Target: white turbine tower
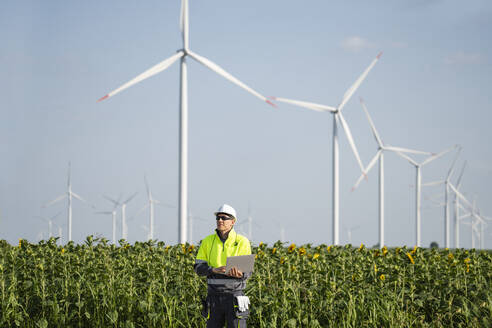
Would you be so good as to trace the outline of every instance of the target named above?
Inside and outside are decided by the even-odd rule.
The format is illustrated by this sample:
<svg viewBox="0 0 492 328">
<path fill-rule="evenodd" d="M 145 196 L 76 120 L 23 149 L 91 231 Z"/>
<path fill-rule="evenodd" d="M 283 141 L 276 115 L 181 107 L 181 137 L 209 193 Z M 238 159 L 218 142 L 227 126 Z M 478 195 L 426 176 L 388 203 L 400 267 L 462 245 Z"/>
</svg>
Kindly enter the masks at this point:
<svg viewBox="0 0 492 328">
<path fill-rule="evenodd" d="M 188 240 L 190 244 L 193 244 L 193 222 L 198 220 L 199 221 L 205 222 L 209 221 L 210 223 L 210 220 L 207 220 L 201 217 L 193 215 L 190 210 L 189 213 L 189 218 L 188 216 L 189 224 L 189 235 Z"/>
<path fill-rule="evenodd" d="M 114 205 L 112 210 L 110 211 L 100 211 L 95 213 L 100 214 L 110 215 L 109 214 L 112 216 L 112 240 L 113 244 L 116 244 L 116 211 L 121 198 L 121 196 L 120 196 L 117 201 L 110 200 L 113 204 Z"/>
<path fill-rule="evenodd" d="M 309 109 L 322 112 L 329 112 L 333 114 L 333 145 L 332 150 L 333 170 L 332 181 L 333 179 L 332 192 L 332 217 L 333 221 L 332 238 L 332 243 L 335 245 L 339 245 L 339 156 L 338 133 L 338 124 L 341 125 L 345 133 L 362 172 L 364 172 L 364 168 L 360 158 L 351 133 L 349 127 L 344 118 L 341 111 L 379 59 L 382 54 L 380 52 L 377 56 L 349 89 L 345 93 L 340 103 L 336 108 L 329 106 L 308 102 L 276 97 L 271 97 L 272 99 Z"/>
<path fill-rule="evenodd" d="M 474 218 L 476 218 L 475 211 L 475 202 L 471 203 L 467 199 L 452 183 L 448 183 L 450 189 L 454 192 L 456 196 L 466 207 L 467 208 L 463 208 L 460 204 L 459 207 L 461 208 L 469 211 L 469 212 L 459 217 L 459 219 L 463 219 L 469 217 L 471 218 L 471 223 L 470 221 L 471 226 L 472 248 L 475 248 L 474 231 L 474 229 L 476 229 L 475 223 L 473 221 Z"/>
<path fill-rule="evenodd" d="M 49 234 L 48 238 L 51 238 L 53 235 L 53 220 L 59 216 L 62 212 L 60 212 L 55 215 L 51 217 L 45 218 L 47 217 L 37 216 L 35 217 L 39 219 L 40 219 L 48 223 L 48 230 Z"/>
<path fill-rule="evenodd" d="M 115 200 L 105 195 L 104 196 L 105 198 L 113 203 L 115 207 L 121 206 L 122 229 L 122 239 L 127 240 L 128 236 L 128 230 L 126 222 L 126 207 L 129 202 L 137 195 L 137 192 L 133 194 L 128 198 L 124 201 L 120 203 L 120 201 L 119 200 Z"/>
<path fill-rule="evenodd" d="M 389 145 L 385 145 L 376 129 L 371 117 L 363 100 L 360 97 L 360 101 L 369 123 L 374 137 L 378 145 L 378 149 L 376 154 L 373 158 L 357 181 L 352 189 L 353 192 L 359 185 L 365 176 L 372 168 L 379 159 L 379 247 L 381 248 L 385 245 L 384 234 L 384 217 L 385 219 L 384 210 L 384 152 L 386 151 L 406 153 L 430 155 L 433 153 L 397 147 L 394 147 Z"/>
<path fill-rule="evenodd" d="M 352 233 L 355 229 L 356 230 L 360 228 L 360 226 L 352 226 L 354 227 L 347 228 L 348 244 L 352 244 Z"/>
<path fill-rule="evenodd" d="M 67 217 L 68 223 L 68 241 L 72 241 L 72 197 L 73 197 L 85 203 L 88 203 L 78 195 L 72 191 L 71 180 L 71 165 L 69 161 L 68 166 L 68 175 L 67 192 L 63 194 L 51 201 L 42 206 L 47 207 L 52 205 L 66 198 L 68 199 L 68 219 Z"/>
<path fill-rule="evenodd" d="M 480 210 L 476 207 L 476 201 L 475 199 L 471 205 L 462 195 L 456 192 L 456 187 L 452 186 L 453 191 L 455 191 L 457 197 L 461 198 L 468 207 L 468 213 L 462 216 L 462 218 L 470 217 L 471 219 L 470 225 L 471 225 L 472 248 L 475 248 L 474 230 L 479 239 L 479 244 L 480 249 L 484 249 L 484 229 L 486 225 L 489 225 L 484 221 L 491 221 L 492 219 L 484 216 L 480 214 Z M 480 230 L 478 227 L 480 224 Z"/>
<path fill-rule="evenodd" d="M 455 232 L 455 248 L 459 248 L 459 221 L 460 217 L 459 210 L 460 206 L 459 202 L 459 198 L 456 194 L 454 200 L 454 206 L 455 212 L 454 216 Z M 463 165 L 462 169 L 457 181 L 456 187 L 455 187 L 458 192 L 460 188 L 461 187 L 462 179 L 467 162 L 465 161 Z"/>
<path fill-rule="evenodd" d="M 147 180 L 146 176 L 144 176 L 144 182 L 145 182 L 148 199 L 148 203 L 141 208 L 135 215 L 136 216 L 144 210 L 148 208 L 149 208 L 149 221 L 148 236 L 148 240 L 153 240 L 154 238 L 154 217 L 155 209 L 154 204 L 163 205 L 167 207 L 174 207 L 163 203 L 158 200 L 153 198 L 151 189 Z"/>
<path fill-rule="evenodd" d="M 458 147 L 455 157 L 450 167 L 444 180 L 438 181 L 422 184 L 422 186 L 434 186 L 443 184 L 445 188 L 444 193 L 444 202 L 443 206 L 444 210 L 444 242 L 446 248 L 450 248 L 450 224 L 449 201 L 449 185 L 451 177 L 454 171 L 454 167 L 456 163 L 461 151 L 461 147 Z"/>
<path fill-rule="evenodd" d="M 474 200 L 472 207 L 473 206 L 468 213 L 462 216 L 462 218 L 471 218 L 470 222 L 464 222 L 464 224 L 472 226 L 471 227 L 471 248 L 476 248 L 475 241 L 475 236 L 477 236 L 479 240 L 480 246 L 482 243 L 482 235 L 483 229 L 479 229 L 478 227 L 479 225 L 483 226 L 483 221 L 477 214 L 475 208 L 476 205 Z"/>
<path fill-rule="evenodd" d="M 416 247 L 421 247 L 421 168 L 425 165 L 437 159 L 456 148 L 456 145 L 451 148 L 429 157 L 422 162 L 418 163 L 403 153 L 397 152 L 398 155 L 409 161 L 409 163 L 413 165 L 416 169 L 416 195 L 415 218 Z"/>
<path fill-rule="evenodd" d="M 188 4 L 188 0 L 182 0 L 181 5 L 180 25 L 183 47 L 175 54 L 149 69 L 123 85 L 98 100 L 99 101 L 106 99 L 137 83 L 165 70 L 179 59 L 181 64 L 180 77 L 180 150 L 179 189 L 179 243 L 185 243 L 187 238 L 187 205 L 188 165 L 188 110 L 187 67 L 186 58 L 190 57 L 196 61 L 257 97 L 274 106 L 268 99 L 251 88 L 208 59 L 193 52 L 189 49 Z"/>
</svg>

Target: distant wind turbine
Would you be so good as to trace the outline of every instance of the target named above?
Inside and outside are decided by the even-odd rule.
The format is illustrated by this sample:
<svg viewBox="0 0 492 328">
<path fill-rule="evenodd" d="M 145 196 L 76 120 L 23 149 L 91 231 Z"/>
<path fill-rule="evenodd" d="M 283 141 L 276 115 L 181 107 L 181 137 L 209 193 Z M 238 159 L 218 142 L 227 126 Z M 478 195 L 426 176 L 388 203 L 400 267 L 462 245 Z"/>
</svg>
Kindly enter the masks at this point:
<svg viewBox="0 0 492 328">
<path fill-rule="evenodd" d="M 191 212 L 192 211 L 188 211 L 189 215 L 188 219 L 189 221 L 189 243 L 193 244 L 193 222 L 199 220 L 197 221 L 208 222 L 206 221 L 210 222 L 210 220 L 207 220 L 201 217 L 193 215 Z"/>
<path fill-rule="evenodd" d="M 186 58 L 190 57 L 201 64 L 260 99 L 275 107 L 268 99 L 245 84 L 208 59 L 193 52 L 189 49 L 189 29 L 188 0 L 182 0 L 181 5 L 180 26 L 183 46 L 175 54 L 147 70 L 128 82 L 98 100 L 98 102 L 113 96 L 127 88 L 140 82 L 166 69 L 179 59 L 181 64 L 180 79 L 180 145 L 179 147 L 180 151 L 179 164 L 180 162 L 179 177 L 179 243 L 186 243 L 187 235 L 187 216 L 188 203 L 187 199 L 188 171 L 188 94 L 187 69 Z"/>
<path fill-rule="evenodd" d="M 472 204 L 464 198 L 464 196 L 458 192 L 454 186 L 450 185 L 451 189 L 455 192 L 457 197 L 461 198 L 461 199 L 467 207 L 468 213 L 462 216 L 463 218 L 470 217 L 472 221 L 469 223 L 472 227 L 471 238 L 472 236 L 472 248 L 475 248 L 474 229 L 478 237 L 479 237 L 480 249 L 484 249 L 484 228 L 487 224 L 486 221 L 492 221 L 492 219 L 488 217 L 481 215 L 479 210 L 476 205 L 476 200 L 474 200 Z M 478 225 L 481 225 L 479 230 Z M 475 221 L 472 220 L 475 219 Z"/>
<path fill-rule="evenodd" d="M 422 184 L 422 186 L 434 186 L 443 184 L 445 188 L 444 193 L 444 234 L 444 239 L 445 247 L 448 248 L 450 247 L 450 224 L 449 201 L 449 185 L 451 177 L 454 171 L 454 167 L 459 156 L 461 151 L 461 147 L 458 147 L 455 157 L 450 167 L 444 180 L 436 181 Z"/>
<path fill-rule="evenodd" d="M 459 248 L 459 198 L 456 194 L 454 200 L 455 215 L 454 217 L 455 231 L 455 248 Z M 458 192 L 461 186 L 462 180 L 462 178 L 467 162 L 465 161 L 462 168 L 461 172 L 457 181 L 456 189 Z"/>
<path fill-rule="evenodd" d="M 351 244 L 352 244 L 352 233 L 355 229 L 356 230 L 360 228 L 360 226 L 356 226 L 348 228 L 347 227 L 348 243 Z M 381 245 L 380 247 L 382 247 Z"/>
<path fill-rule="evenodd" d="M 48 228 L 49 234 L 48 238 L 51 238 L 53 235 L 52 231 L 53 227 L 53 220 L 57 218 L 62 212 L 60 212 L 55 215 L 51 217 L 45 218 L 47 217 L 37 216 L 35 217 L 39 219 L 40 219 L 48 223 Z"/>
<path fill-rule="evenodd" d="M 349 89 L 345 93 L 340 103 L 337 107 L 334 107 L 308 102 L 277 97 L 270 97 L 274 100 L 299 106 L 308 109 L 321 112 L 330 112 L 333 116 L 333 142 L 332 153 L 333 167 L 332 177 L 333 183 L 332 188 L 332 218 L 333 222 L 332 237 L 332 243 L 335 245 L 339 245 L 339 155 L 338 132 L 338 125 L 339 123 L 342 127 L 362 172 L 364 172 L 364 168 L 348 125 L 345 120 L 341 111 L 346 104 L 355 92 L 382 55 L 380 52 L 377 56 Z"/>
<path fill-rule="evenodd" d="M 135 215 L 136 216 L 146 209 L 147 208 L 149 208 L 149 227 L 148 239 L 153 241 L 154 237 L 154 205 L 157 204 L 162 205 L 168 207 L 173 207 L 173 206 L 163 203 L 158 200 L 153 198 L 151 189 L 147 180 L 146 176 L 144 176 L 144 182 L 145 182 L 148 199 L 148 203 L 141 208 Z"/>
<path fill-rule="evenodd" d="M 126 222 L 126 207 L 129 202 L 137 195 L 137 192 L 133 194 L 128 198 L 124 201 L 120 203 L 118 199 L 118 201 L 111 198 L 105 195 L 104 196 L 107 200 L 111 201 L 115 206 L 116 207 L 121 206 L 122 229 L 122 239 L 123 239 L 127 240 L 128 236 L 128 230 Z"/>
<path fill-rule="evenodd" d="M 421 168 L 425 165 L 439 158 L 449 152 L 457 148 L 457 145 L 452 147 L 437 154 L 431 156 L 426 159 L 422 162 L 418 163 L 403 153 L 397 152 L 399 156 L 405 159 L 416 168 L 416 197 L 415 216 L 415 220 L 416 246 L 421 248 Z"/>
<path fill-rule="evenodd" d="M 121 198 L 121 196 L 120 196 L 117 201 L 110 200 L 113 204 L 113 209 L 110 211 L 100 211 L 95 213 L 100 214 L 106 214 L 106 215 L 110 214 L 112 217 L 112 240 L 113 244 L 116 244 L 116 211 Z"/>
<path fill-rule="evenodd" d="M 44 207 L 48 207 L 66 198 L 68 199 L 68 241 L 72 241 L 72 197 L 73 197 L 87 204 L 88 204 L 86 200 L 83 199 L 78 195 L 72 191 L 71 180 L 71 164 L 69 161 L 68 166 L 68 175 L 67 192 L 63 194 L 51 201 L 42 206 Z M 93 204 L 90 206 L 94 208 Z"/>
<path fill-rule="evenodd" d="M 366 175 L 372 168 L 379 159 L 379 247 L 381 248 L 385 245 L 384 234 L 384 159 L 384 153 L 385 151 L 405 153 L 432 155 L 432 153 L 398 147 L 394 147 L 389 145 L 385 145 L 380 137 L 364 102 L 360 97 L 360 101 L 369 123 L 374 137 L 378 145 L 378 149 L 376 154 L 361 175 L 353 187 L 352 192 L 356 189 Z"/>
</svg>

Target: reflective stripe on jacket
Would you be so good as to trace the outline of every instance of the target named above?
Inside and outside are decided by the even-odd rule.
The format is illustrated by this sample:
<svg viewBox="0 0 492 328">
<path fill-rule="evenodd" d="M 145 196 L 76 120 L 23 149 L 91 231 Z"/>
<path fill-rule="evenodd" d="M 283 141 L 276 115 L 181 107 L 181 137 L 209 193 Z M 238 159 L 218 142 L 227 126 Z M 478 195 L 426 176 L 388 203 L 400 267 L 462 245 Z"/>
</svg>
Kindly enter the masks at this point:
<svg viewBox="0 0 492 328">
<path fill-rule="evenodd" d="M 194 267 L 195 271 L 200 275 L 207 276 L 207 280 L 209 293 L 218 293 L 242 291 L 246 286 L 246 280 L 251 274 L 244 274 L 242 278 L 235 278 L 220 274 L 214 274 L 211 269 L 226 266 L 227 257 L 232 256 L 248 255 L 251 254 L 251 248 L 249 240 L 244 236 L 238 234 L 232 229 L 229 233 L 227 240 L 222 242 L 217 232 L 204 238 L 201 243 L 196 259 Z"/>
</svg>

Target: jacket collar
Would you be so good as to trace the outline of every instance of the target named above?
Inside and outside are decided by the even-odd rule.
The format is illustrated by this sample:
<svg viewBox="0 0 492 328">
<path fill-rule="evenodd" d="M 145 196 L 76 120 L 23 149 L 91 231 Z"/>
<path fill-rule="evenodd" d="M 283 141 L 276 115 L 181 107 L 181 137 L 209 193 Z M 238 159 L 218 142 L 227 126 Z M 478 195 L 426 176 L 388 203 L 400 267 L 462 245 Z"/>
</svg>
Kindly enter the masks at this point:
<svg viewBox="0 0 492 328">
<path fill-rule="evenodd" d="M 237 237 L 237 233 L 235 231 L 233 227 L 229 232 L 228 237 L 225 242 L 224 244 L 228 245 L 228 246 L 235 242 Z M 217 229 L 216 230 L 216 235 L 219 239 L 220 241 L 220 235 Z"/>
</svg>

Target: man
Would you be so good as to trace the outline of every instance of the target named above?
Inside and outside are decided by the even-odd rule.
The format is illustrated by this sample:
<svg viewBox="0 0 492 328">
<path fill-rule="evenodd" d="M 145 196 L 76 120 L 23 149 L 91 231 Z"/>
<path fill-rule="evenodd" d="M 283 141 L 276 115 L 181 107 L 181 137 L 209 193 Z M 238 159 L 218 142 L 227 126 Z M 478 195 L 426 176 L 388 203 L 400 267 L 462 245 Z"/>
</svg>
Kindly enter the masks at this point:
<svg viewBox="0 0 492 328">
<path fill-rule="evenodd" d="M 229 272 L 225 272 L 225 267 L 228 256 L 251 255 L 251 248 L 249 240 L 245 237 L 236 233 L 233 228 L 237 218 L 235 209 L 225 203 L 215 212 L 216 220 L 216 228 L 215 233 L 208 236 L 202 240 L 195 262 L 194 269 L 197 274 L 201 276 L 207 276 L 208 290 L 208 295 L 205 303 L 204 316 L 208 318 L 207 324 L 207 328 L 218 327 L 224 327 L 224 323 L 227 322 L 227 327 L 246 327 L 246 320 L 249 314 L 249 310 L 239 311 L 238 300 L 241 305 L 249 302 L 243 291 L 246 286 L 246 280 L 252 273 L 244 273 L 234 267 Z"/>
</svg>

